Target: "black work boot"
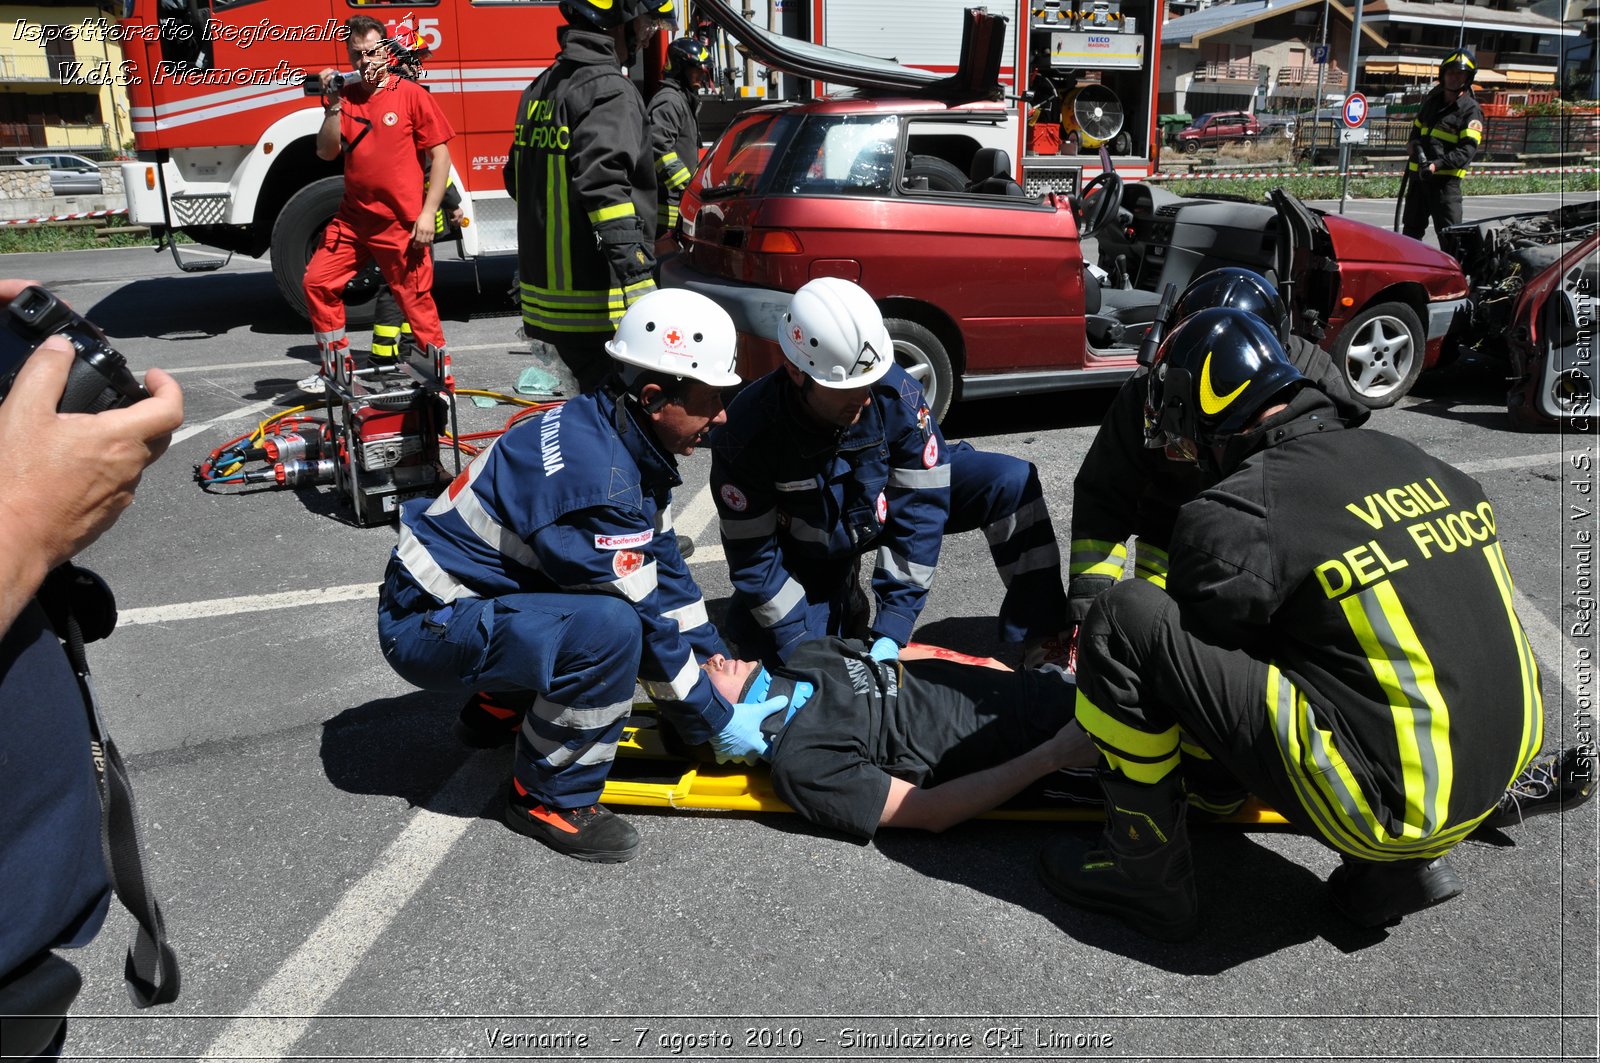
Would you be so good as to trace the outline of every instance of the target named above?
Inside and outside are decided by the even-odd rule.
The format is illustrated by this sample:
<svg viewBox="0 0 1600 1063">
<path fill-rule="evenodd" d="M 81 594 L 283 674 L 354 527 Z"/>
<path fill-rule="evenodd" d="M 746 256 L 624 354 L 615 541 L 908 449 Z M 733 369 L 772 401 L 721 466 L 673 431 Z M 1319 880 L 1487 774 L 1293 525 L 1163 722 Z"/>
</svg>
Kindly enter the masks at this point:
<svg viewBox="0 0 1600 1063">
<path fill-rule="evenodd" d="M 520 788 L 514 780 L 503 813 L 504 822 L 514 831 L 542 842 L 559 852 L 581 860 L 606 863 L 629 861 L 637 855 L 640 844 L 638 832 L 632 825 L 600 804 L 576 808 L 549 808 L 518 792 Z"/>
<path fill-rule="evenodd" d="M 1097 845 L 1091 847 L 1076 839 L 1061 839 L 1040 853 L 1040 874 L 1045 886 L 1072 906 L 1115 916 L 1149 937 L 1167 941 L 1187 940 L 1198 931 L 1199 919 L 1185 815 L 1185 799 L 1181 779 L 1175 772 L 1154 786 L 1133 782 L 1111 769 L 1102 769 L 1099 780 L 1106 799 L 1106 827 Z"/>
<path fill-rule="evenodd" d="M 1518 826 L 1527 818 L 1571 809 L 1588 801 L 1594 793 L 1595 762 L 1582 747 L 1571 747 L 1565 750 L 1539 755 L 1515 778 L 1492 811 L 1479 825 L 1478 830 Z"/>
<path fill-rule="evenodd" d="M 507 745 L 515 740 L 524 718 L 534 699 L 532 692 L 485 692 L 473 693 L 463 705 L 454 731 L 459 742 L 474 748 L 487 749 Z"/>
<path fill-rule="evenodd" d="M 1403 917 L 1444 902 L 1460 894 L 1464 888 L 1462 881 L 1442 858 L 1376 862 L 1344 856 L 1343 862 L 1330 876 L 1328 883 L 1335 907 L 1350 920 L 1364 927 L 1383 927 L 1399 922 Z"/>
</svg>

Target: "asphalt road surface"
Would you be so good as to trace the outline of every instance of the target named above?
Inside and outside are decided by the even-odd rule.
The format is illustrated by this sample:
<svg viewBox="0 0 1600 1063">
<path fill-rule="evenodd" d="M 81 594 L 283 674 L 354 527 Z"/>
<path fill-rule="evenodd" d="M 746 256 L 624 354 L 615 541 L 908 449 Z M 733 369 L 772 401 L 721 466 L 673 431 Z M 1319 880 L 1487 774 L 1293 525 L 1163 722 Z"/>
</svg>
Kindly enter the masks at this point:
<svg viewBox="0 0 1600 1063">
<path fill-rule="evenodd" d="M 187 423 L 118 526 L 83 558 L 117 589 L 122 626 L 90 653 L 112 730 L 132 768 L 147 843 L 184 973 L 181 1001 L 150 1013 L 132 1012 L 120 981 L 132 920 L 116 908 L 96 943 L 73 956 L 87 974 L 67 1045 L 73 1058 L 898 1059 L 1594 1059 L 1597 1045 L 1596 805 L 1461 845 L 1452 860 L 1469 885 L 1463 897 L 1384 932 L 1356 931 L 1334 912 L 1323 888 L 1335 855 L 1297 834 L 1209 827 L 1193 842 L 1206 927 L 1190 945 L 1160 945 L 1059 904 L 1035 879 L 1034 859 L 1047 839 L 1088 826 L 979 822 L 936 836 L 891 831 L 867 846 L 809 829 L 795 817 L 627 810 L 645 837 L 641 857 L 625 866 L 594 866 L 559 857 L 498 823 L 508 753 L 466 751 L 450 737 L 457 702 L 413 690 L 391 673 L 374 645 L 374 592 L 395 537 L 391 527 L 353 528 L 332 489 L 205 495 L 190 476 L 210 450 L 289 404 L 315 358 L 306 326 L 282 305 L 265 263 L 241 261 L 216 274 L 182 276 L 166 257 L 138 249 L 11 257 L 4 271 L 45 281 L 104 327 L 138 370 L 156 364 L 175 372 L 187 393 Z M 1473 472 L 1495 501 L 1521 613 L 1543 668 L 1549 748 L 1590 737 L 1594 636 L 1578 634 L 1592 611 L 1592 559 L 1576 547 L 1595 530 L 1592 435 L 1512 433 L 1493 366 L 1464 366 L 1425 377 L 1410 398 L 1371 422 Z M 1066 535 L 1074 476 L 1109 394 L 1083 394 L 958 406 L 946 434 L 1037 462 L 1059 535 Z M 438 291 L 462 386 L 508 391 L 531 360 L 517 349 L 506 274 L 443 264 Z M 1001 588 L 980 535 L 948 539 L 920 638 L 1016 660 L 992 633 Z M 713 606 L 730 592 L 706 487 L 707 457 L 686 460 L 677 524 L 700 544 L 691 565 Z M 500 424 L 509 411 L 462 404 L 468 427 Z M 1469 217 L 1531 207 L 1474 198 Z M 1360 216 L 1389 217 L 1380 201 L 1359 205 Z"/>
</svg>

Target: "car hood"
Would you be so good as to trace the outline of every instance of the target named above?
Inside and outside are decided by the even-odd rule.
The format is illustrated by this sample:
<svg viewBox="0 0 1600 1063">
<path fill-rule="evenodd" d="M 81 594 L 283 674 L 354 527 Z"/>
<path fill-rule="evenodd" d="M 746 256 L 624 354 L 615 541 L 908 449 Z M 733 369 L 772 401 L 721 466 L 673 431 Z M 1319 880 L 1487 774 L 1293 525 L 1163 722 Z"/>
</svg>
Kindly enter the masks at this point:
<svg viewBox="0 0 1600 1063">
<path fill-rule="evenodd" d="M 904 93 L 947 100 L 993 99 L 1000 95 L 999 69 L 1008 19 L 979 8 L 968 8 L 963 15 L 963 40 L 957 73 L 950 76 L 903 65 L 891 59 L 879 58 L 790 38 L 753 25 L 723 0 L 697 0 L 695 12 L 706 16 L 743 45 L 757 62 L 791 75 L 878 92 Z"/>
<path fill-rule="evenodd" d="M 1331 239 L 1337 259 L 1342 263 L 1361 261 L 1380 262 L 1404 262 L 1416 267 L 1451 274 L 1460 274 L 1460 266 L 1452 256 L 1419 240 L 1335 214 L 1324 214 L 1322 219 Z"/>
</svg>

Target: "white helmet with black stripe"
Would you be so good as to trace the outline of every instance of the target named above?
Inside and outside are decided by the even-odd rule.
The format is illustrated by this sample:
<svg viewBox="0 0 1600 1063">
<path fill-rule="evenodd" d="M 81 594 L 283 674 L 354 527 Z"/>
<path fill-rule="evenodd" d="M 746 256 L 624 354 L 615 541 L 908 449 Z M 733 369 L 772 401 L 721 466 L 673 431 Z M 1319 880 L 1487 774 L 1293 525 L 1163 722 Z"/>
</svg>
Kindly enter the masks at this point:
<svg viewBox="0 0 1600 1063">
<path fill-rule="evenodd" d="M 784 354 L 797 368 L 825 388 L 850 389 L 870 385 L 883 377 L 894 362 L 894 347 L 880 310 L 869 294 L 855 283 L 839 278 L 824 277 L 810 281 L 796 292 L 781 322 L 780 345 Z"/>
</svg>

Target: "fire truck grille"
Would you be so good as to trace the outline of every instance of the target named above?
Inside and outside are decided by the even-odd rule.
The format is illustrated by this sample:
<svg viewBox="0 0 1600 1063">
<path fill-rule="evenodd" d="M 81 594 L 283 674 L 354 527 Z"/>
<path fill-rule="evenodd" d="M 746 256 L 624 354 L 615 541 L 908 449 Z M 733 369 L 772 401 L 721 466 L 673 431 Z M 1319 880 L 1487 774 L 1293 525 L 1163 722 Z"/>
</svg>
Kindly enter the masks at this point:
<svg viewBox="0 0 1600 1063">
<path fill-rule="evenodd" d="M 184 226 L 197 225 L 212 225 L 222 223 L 226 216 L 231 197 L 226 194 L 184 196 L 174 195 L 171 200 L 175 221 Z"/>
<path fill-rule="evenodd" d="M 1076 166 L 1068 167 L 1053 166 L 1049 167 L 1027 166 L 1024 175 L 1024 190 L 1029 197 L 1049 192 L 1072 195 L 1077 193 L 1081 168 Z"/>
</svg>

